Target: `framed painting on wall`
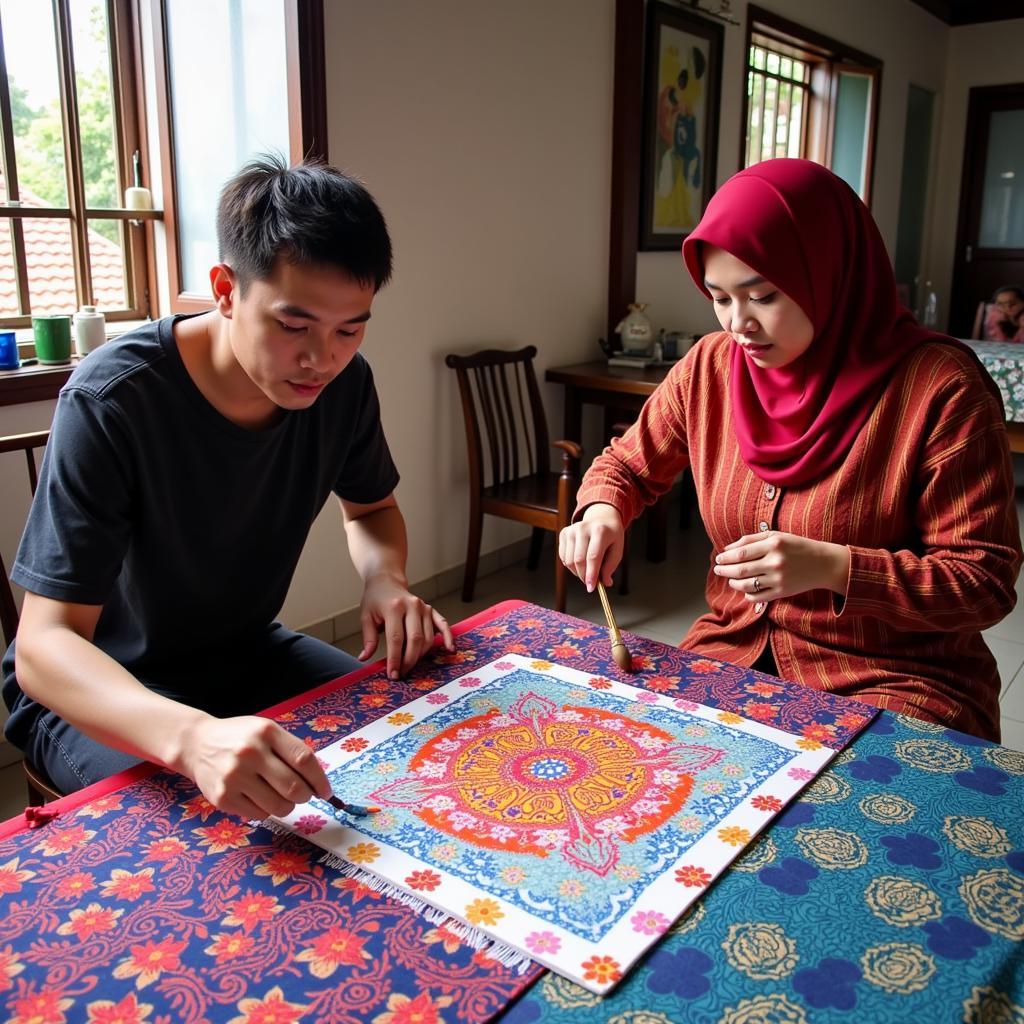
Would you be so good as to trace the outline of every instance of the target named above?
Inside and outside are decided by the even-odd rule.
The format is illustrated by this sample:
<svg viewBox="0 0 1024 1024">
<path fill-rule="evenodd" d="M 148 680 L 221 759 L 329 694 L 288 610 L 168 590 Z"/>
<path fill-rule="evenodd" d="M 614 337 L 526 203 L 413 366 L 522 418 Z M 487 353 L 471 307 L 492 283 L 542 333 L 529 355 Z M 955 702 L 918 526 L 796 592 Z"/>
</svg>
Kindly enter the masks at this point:
<svg viewBox="0 0 1024 1024">
<path fill-rule="evenodd" d="M 644 126 L 640 250 L 677 250 L 687 234 L 695 228 L 714 189 L 719 117 L 723 27 L 666 2 L 649 0 L 645 45 Z"/>
</svg>

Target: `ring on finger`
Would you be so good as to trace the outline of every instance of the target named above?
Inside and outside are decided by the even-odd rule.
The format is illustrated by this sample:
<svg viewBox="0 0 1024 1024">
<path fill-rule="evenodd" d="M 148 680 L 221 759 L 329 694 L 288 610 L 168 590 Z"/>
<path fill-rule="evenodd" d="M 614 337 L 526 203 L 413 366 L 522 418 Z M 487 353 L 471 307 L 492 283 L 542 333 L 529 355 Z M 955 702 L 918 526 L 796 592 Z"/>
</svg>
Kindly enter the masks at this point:
<svg viewBox="0 0 1024 1024">
<path fill-rule="evenodd" d="M 762 587 L 760 583 L 759 577 L 754 576 L 753 581 L 753 589 L 755 593 L 760 593 Z"/>
</svg>

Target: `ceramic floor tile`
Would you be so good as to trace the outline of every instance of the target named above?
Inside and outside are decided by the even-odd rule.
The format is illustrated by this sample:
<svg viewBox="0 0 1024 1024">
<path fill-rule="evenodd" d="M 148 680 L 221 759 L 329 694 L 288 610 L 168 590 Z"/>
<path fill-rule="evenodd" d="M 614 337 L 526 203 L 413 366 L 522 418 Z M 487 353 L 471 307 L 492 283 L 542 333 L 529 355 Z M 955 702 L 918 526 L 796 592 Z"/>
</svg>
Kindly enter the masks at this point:
<svg viewBox="0 0 1024 1024">
<path fill-rule="evenodd" d="M 1001 693 L 1004 697 L 1012 682 L 1024 664 L 1024 642 L 1013 642 L 988 634 L 984 637 L 986 644 L 992 652 L 996 659 L 1001 683 Z M 1017 717 L 1024 718 L 1024 714 Z"/>
<path fill-rule="evenodd" d="M 1003 692 L 1000 701 L 1000 713 L 1004 716 L 1020 721 L 1024 721 L 1024 667 L 1020 667 L 1017 671 L 1004 686 Z"/>
<path fill-rule="evenodd" d="M 1002 745 L 1012 749 L 1024 752 L 1024 721 L 1020 721 L 1003 717 L 1001 721 L 1002 738 L 1001 741 Z"/>
</svg>

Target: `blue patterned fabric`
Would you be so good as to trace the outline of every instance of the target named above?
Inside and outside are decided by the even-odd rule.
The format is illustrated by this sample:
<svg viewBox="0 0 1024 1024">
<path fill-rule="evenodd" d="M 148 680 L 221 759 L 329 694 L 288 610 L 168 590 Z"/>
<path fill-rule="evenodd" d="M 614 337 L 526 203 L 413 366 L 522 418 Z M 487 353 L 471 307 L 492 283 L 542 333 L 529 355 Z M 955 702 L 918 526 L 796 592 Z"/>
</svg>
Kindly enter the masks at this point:
<svg viewBox="0 0 1024 1024">
<path fill-rule="evenodd" d="M 499 1019 L 502 1024 L 680 1024 L 688 1022 L 799 1024 L 825 1021 L 1024 1022 L 1024 754 L 901 716 L 883 713 L 781 817 L 612 993 L 602 999 L 549 973 Z"/>
</svg>

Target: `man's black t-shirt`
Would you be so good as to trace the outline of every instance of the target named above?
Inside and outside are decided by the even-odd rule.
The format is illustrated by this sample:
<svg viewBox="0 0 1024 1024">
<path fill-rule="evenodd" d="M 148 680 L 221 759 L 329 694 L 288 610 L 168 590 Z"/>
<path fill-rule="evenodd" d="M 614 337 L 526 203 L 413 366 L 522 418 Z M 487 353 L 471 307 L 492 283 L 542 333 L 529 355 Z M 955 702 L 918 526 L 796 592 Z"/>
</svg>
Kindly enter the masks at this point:
<svg viewBox="0 0 1024 1024">
<path fill-rule="evenodd" d="M 266 631 L 282 604 L 311 525 L 330 493 L 361 504 L 382 500 L 399 481 L 381 426 L 379 405 L 368 363 L 359 354 L 308 409 L 285 412 L 277 424 L 265 430 L 247 430 L 226 419 L 202 396 L 184 366 L 171 331 L 177 316 L 149 324 L 99 348 L 80 364 L 60 394 L 36 494 L 10 577 L 30 592 L 62 601 L 103 606 L 94 637 L 96 645 L 141 678 L 185 675 L 206 652 L 219 653 Z M 13 645 L 4 661 L 4 699 L 13 714 L 5 732 L 16 744 L 38 709 L 19 689 L 13 677 Z M 181 677 L 182 698 L 188 701 L 187 678 Z"/>
</svg>

